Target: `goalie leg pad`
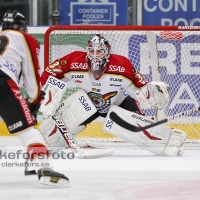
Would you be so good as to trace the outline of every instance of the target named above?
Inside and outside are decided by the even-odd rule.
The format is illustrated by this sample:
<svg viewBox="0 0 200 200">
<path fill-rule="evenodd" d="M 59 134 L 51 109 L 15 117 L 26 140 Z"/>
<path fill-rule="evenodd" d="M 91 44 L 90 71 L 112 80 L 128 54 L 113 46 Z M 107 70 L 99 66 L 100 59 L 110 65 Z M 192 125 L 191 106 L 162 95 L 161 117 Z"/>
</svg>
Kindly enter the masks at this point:
<svg viewBox="0 0 200 200">
<path fill-rule="evenodd" d="M 97 110 L 93 103 L 84 90 L 80 89 L 71 95 L 61 103 L 61 107 L 59 110 L 59 112 L 63 119 L 70 132 L 73 131 L 74 128 L 78 126 L 90 117 L 97 112 Z"/>
<path fill-rule="evenodd" d="M 47 118 L 40 124 L 39 130 L 45 139 L 45 140 L 50 148 L 52 152 L 58 152 L 64 149 L 69 147 L 66 141 L 63 137 L 51 116 Z M 86 126 L 76 126 L 78 127 L 74 127 L 74 128 L 70 133 L 74 136 L 82 131 L 85 127 Z"/>
<path fill-rule="evenodd" d="M 173 156 L 177 156 L 178 152 L 178 147 L 179 149 L 182 143 L 182 139 L 176 138 L 176 142 L 173 143 L 175 149 L 175 144 L 177 147 L 177 151 L 173 151 L 174 153 L 170 152 L 165 149 L 167 146 L 169 141 L 171 141 L 170 137 L 173 133 L 172 129 L 169 127 L 163 124 L 143 131 L 137 132 L 133 132 L 123 128 L 117 124 L 112 121 L 109 117 L 109 113 L 113 111 L 114 112 L 121 117 L 121 118 L 129 123 L 139 127 L 140 126 L 144 126 L 155 122 L 155 121 L 148 118 L 129 111 L 123 109 L 117 106 L 113 105 L 112 105 L 106 118 L 103 126 L 103 130 L 117 137 L 124 139 L 125 141 L 133 143 L 157 155 Z"/>
<path fill-rule="evenodd" d="M 179 129 L 172 129 L 172 132 L 168 142 L 163 153 L 164 155 L 169 156 L 181 156 L 183 155 L 184 145 L 185 138 L 187 137 L 187 133 Z"/>
<path fill-rule="evenodd" d="M 91 116 L 97 111 L 96 108 L 84 90 L 78 90 L 78 91 L 74 93 L 64 100 L 61 104 L 58 109 L 59 113 L 62 117 L 62 119 L 67 128 L 68 129 L 64 131 L 69 131 L 71 135 L 75 136 L 76 135 L 82 131 L 85 127 L 84 125 L 79 127 L 79 123 L 80 124 Z M 63 150 L 63 149 L 68 147 L 68 145 L 59 130 L 51 116 L 49 117 L 43 121 L 39 128 L 39 130 L 42 134 L 53 152 L 57 152 Z"/>
</svg>

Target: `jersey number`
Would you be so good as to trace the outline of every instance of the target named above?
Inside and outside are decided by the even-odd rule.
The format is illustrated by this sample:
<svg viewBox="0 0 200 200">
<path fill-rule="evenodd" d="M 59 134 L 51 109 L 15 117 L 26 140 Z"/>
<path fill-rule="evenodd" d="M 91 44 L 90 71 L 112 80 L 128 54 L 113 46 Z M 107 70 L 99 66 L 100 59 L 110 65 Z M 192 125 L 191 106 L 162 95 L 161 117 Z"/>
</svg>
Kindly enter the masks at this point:
<svg viewBox="0 0 200 200">
<path fill-rule="evenodd" d="M 3 54 L 5 51 L 9 43 L 9 39 L 5 36 L 0 36 L 0 55 L 4 55 Z"/>
</svg>

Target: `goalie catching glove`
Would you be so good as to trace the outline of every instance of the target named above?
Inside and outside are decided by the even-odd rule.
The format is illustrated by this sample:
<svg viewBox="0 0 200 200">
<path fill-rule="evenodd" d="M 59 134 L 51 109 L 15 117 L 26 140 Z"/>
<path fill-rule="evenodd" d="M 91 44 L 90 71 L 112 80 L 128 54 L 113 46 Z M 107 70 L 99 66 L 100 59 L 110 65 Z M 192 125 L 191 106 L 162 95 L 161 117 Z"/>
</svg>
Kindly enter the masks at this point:
<svg viewBox="0 0 200 200">
<path fill-rule="evenodd" d="M 148 108 L 153 107 L 157 108 L 161 110 L 165 105 L 167 103 L 169 96 L 169 92 L 168 94 L 169 89 L 169 85 L 163 82 L 150 82 L 135 93 L 136 99 L 137 100 L 139 101 L 143 109 L 144 108 Z"/>
</svg>

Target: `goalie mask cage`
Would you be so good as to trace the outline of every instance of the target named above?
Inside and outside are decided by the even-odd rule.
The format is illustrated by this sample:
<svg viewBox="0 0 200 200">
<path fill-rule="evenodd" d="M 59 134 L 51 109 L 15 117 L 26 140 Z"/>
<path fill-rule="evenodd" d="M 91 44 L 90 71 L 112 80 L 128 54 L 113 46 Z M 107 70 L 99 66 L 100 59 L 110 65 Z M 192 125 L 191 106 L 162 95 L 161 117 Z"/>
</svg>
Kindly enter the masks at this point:
<svg viewBox="0 0 200 200">
<path fill-rule="evenodd" d="M 190 27 L 172 26 L 86 26 L 52 26 L 46 31 L 44 41 L 44 66 L 48 66 L 54 60 L 76 50 L 86 51 L 86 47 L 89 40 L 94 34 L 103 34 L 108 40 L 111 45 L 111 52 L 122 55 L 128 58 L 136 69 L 141 72 L 148 81 L 163 81 L 169 84 L 170 88 L 169 92 L 170 96 L 168 103 L 163 111 L 160 111 L 161 115 L 167 117 L 199 106 L 200 100 L 200 89 L 199 85 L 200 81 L 200 31 L 194 27 Z M 76 136 L 78 140 L 89 145 L 94 144 L 105 146 L 115 144 L 120 145 L 122 144 L 127 145 L 124 141 L 109 134 L 101 130 L 102 123 L 100 118 L 88 125 L 87 128 Z M 200 112 L 197 112 L 189 116 L 178 119 L 172 123 L 168 124 L 171 128 L 177 128 L 183 130 L 188 134 L 186 143 L 199 147 L 200 135 Z M 156 116 L 156 109 L 145 109 L 144 112 L 146 116 Z"/>
</svg>

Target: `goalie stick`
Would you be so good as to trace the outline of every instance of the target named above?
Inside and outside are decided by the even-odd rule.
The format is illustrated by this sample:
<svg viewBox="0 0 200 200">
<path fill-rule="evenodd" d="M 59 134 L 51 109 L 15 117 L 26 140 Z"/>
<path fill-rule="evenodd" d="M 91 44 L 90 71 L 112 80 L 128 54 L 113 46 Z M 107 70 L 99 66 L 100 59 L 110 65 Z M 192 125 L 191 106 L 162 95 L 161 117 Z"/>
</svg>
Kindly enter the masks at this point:
<svg viewBox="0 0 200 200">
<path fill-rule="evenodd" d="M 60 131 L 60 132 L 65 140 L 69 147 L 71 147 L 75 149 L 75 154 L 79 154 L 81 150 L 81 149 L 73 137 L 69 132 L 67 128 L 58 111 L 57 109 L 55 113 L 53 117 L 52 115 L 52 119 L 54 120 L 54 122 Z"/>
<path fill-rule="evenodd" d="M 180 113 L 166 118 L 162 120 L 156 122 L 148 125 L 147 126 L 139 127 L 133 125 L 129 123 L 128 123 L 125 121 L 114 112 L 112 111 L 110 114 L 110 116 L 111 120 L 118 124 L 120 126 L 130 131 L 137 132 L 145 130 L 161 124 L 166 123 L 175 119 L 179 118 L 195 113 L 196 111 L 200 111 L 200 107 L 196 108 L 186 111 Z"/>
</svg>

